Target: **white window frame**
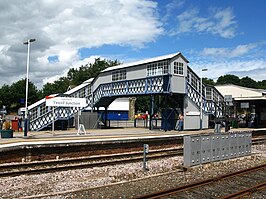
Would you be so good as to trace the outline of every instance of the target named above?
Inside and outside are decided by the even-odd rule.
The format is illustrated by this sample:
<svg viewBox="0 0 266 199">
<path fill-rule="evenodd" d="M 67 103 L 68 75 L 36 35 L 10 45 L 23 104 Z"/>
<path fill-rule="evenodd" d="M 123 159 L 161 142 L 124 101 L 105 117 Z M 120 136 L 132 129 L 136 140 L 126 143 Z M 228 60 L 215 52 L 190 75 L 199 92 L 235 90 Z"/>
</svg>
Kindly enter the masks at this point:
<svg viewBox="0 0 266 199">
<path fill-rule="evenodd" d="M 176 75 L 180 75 L 184 76 L 184 63 L 180 62 L 174 62 L 174 69 L 173 73 Z"/>
<path fill-rule="evenodd" d="M 149 64 L 146 65 L 146 74 L 149 78 L 149 76 L 154 76 L 168 74 L 169 72 L 169 62 L 167 61 L 160 61 L 162 62 L 158 62 Z"/>
<path fill-rule="evenodd" d="M 117 70 L 112 72 L 112 81 L 115 81 L 126 80 L 126 70 L 124 69 L 120 69 L 122 70 Z"/>
</svg>

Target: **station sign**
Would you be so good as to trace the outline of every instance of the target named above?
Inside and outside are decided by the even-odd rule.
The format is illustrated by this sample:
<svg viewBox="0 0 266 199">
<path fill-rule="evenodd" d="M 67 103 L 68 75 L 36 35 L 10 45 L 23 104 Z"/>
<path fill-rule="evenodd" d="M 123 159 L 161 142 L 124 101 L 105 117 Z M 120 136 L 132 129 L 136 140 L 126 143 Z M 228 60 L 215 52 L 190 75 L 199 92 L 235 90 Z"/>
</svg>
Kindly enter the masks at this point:
<svg viewBox="0 0 266 199">
<path fill-rule="evenodd" d="M 59 107 L 87 107 L 86 98 L 78 98 L 62 97 L 53 97 L 47 96 L 46 99 L 46 106 Z"/>
<path fill-rule="evenodd" d="M 231 106 L 233 106 L 233 99 L 232 95 L 224 95 L 224 100 L 226 104 L 226 105 Z"/>
<path fill-rule="evenodd" d="M 231 102 L 232 104 L 233 100 L 232 95 L 224 95 L 224 101 L 230 103 Z"/>
<path fill-rule="evenodd" d="M 249 108 L 249 102 L 242 102 L 244 103 L 240 103 L 240 107 L 243 108 Z"/>
<path fill-rule="evenodd" d="M 194 111 L 187 111 L 186 114 L 186 116 L 199 116 L 200 114 L 200 112 Z"/>
</svg>

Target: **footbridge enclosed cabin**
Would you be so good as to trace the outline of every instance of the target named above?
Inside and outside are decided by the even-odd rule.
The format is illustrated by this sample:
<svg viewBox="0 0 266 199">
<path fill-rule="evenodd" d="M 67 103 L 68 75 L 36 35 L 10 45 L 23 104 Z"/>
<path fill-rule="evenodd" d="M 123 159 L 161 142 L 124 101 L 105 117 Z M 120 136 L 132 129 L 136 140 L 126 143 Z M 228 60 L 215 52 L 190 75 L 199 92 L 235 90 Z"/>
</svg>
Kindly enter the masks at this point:
<svg viewBox="0 0 266 199">
<path fill-rule="evenodd" d="M 87 103 L 87 107 L 81 109 L 81 111 L 86 110 L 98 111 L 102 106 L 106 111 L 109 105 L 117 98 L 130 97 L 137 97 L 141 95 L 146 95 L 150 97 L 150 102 L 149 115 L 153 118 L 154 114 L 161 113 L 163 129 L 170 130 L 174 129 L 177 122 L 178 113 L 184 114 L 184 130 L 206 128 L 208 128 L 209 117 L 218 117 L 222 115 L 223 111 L 223 96 L 213 87 L 202 85 L 199 77 L 188 65 L 188 60 L 180 53 L 166 55 L 126 64 L 110 67 L 104 70 L 96 77 L 87 81 L 63 94 L 65 96 L 79 98 L 86 98 Z M 78 112 L 78 108 L 74 107 L 55 107 L 52 112 L 51 107 L 47 107 L 45 103 L 45 98 L 29 106 L 30 124 L 30 130 L 37 131 L 46 127 L 54 121 L 69 120 Z M 152 128 L 152 118 L 148 126 Z"/>
</svg>

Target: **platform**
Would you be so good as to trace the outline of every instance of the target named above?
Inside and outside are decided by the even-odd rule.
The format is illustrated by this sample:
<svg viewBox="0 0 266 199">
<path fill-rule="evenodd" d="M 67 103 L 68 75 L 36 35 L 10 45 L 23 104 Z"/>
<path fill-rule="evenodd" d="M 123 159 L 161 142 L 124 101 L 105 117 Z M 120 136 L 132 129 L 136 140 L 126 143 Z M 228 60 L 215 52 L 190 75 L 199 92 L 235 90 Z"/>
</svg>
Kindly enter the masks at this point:
<svg viewBox="0 0 266 199">
<path fill-rule="evenodd" d="M 86 130 L 86 134 L 82 134 L 78 135 L 76 129 L 71 129 L 64 131 L 50 131 L 28 132 L 28 137 L 24 137 L 24 132 L 14 132 L 13 138 L 0 138 L 0 148 L 13 147 L 11 146 L 34 145 L 43 144 L 45 143 L 50 144 L 63 143 L 84 142 L 109 141 L 133 139 L 161 138 L 172 137 L 178 137 L 190 134 L 210 133 L 215 131 L 212 129 L 208 129 L 193 131 L 163 131 L 158 129 L 152 130 L 145 128 L 113 128 L 111 129 L 96 129 Z M 262 129 L 244 128 L 239 128 L 235 129 L 231 129 L 230 132 L 251 131 L 251 132 L 262 131 L 266 132 L 266 128 Z M 221 130 L 224 132 L 224 129 Z"/>
</svg>

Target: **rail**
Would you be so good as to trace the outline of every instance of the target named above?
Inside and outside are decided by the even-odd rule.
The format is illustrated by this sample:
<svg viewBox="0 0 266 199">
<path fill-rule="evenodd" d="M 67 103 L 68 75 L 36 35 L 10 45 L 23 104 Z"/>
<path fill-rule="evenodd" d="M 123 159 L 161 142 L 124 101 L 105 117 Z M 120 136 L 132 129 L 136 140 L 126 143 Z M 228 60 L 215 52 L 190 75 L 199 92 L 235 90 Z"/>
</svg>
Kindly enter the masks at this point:
<svg viewBox="0 0 266 199">
<path fill-rule="evenodd" d="M 139 196 L 131 198 L 134 199 L 151 199 L 160 198 L 172 195 L 185 191 L 192 191 L 193 189 L 205 186 L 219 181 L 219 183 L 223 180 L 230 178 L 236 177 L 237 176 L 242 175 L 260 170 L 265 170 L 266 166 L 266 164 L 262 164 L 264 165 L 261 165 L 243 170 L 219 176 L 205 180 L 199 181 L 189 184 L 181 186 L 175 187 L 174 188 L 160 191 Z M 236 193 L 239 192 L 240 194 L 240 191 L 236 191 Z"/>
<path fill-rule="evenodd" d="M 107 155 L 95 156 L 83 158 L 77 158 L 67 159 L 48 161 L 37 162 L 27 163 L 0 165 L 0 177 L 6 177 L 22 175 L 27 175 L 31 174 L 52 172 L 69 170 L 87 168 L 97 167 L 101 167 L 109 165 L 120 164 L 130 162 L 142 161 L 143 157 L 143 152 L 132 152 L 130 153 L 115 154 Z M 174 149 L 154 150 L 149 152 L 148 159 L 155 159 L 173 156 L 179 155 L 183 155 L 183 148 L 179 149 Z"/>
</svg>

